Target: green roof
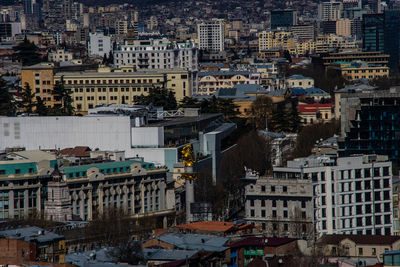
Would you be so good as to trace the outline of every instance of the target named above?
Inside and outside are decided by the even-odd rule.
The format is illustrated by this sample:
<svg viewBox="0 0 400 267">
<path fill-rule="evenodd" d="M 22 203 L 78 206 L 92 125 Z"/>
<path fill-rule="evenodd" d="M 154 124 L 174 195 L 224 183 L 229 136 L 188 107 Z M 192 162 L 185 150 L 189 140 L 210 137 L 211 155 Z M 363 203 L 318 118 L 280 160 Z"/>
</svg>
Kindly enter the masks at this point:
<svg viewBox="0 0 400 267">
<path fill-rule="evenodd" d="M 154 164 L 135 160 L 127 160 L 129 161 L 109 162 L 92 164 L 86 165 L 68 166 L 63 168 L 63 173 L 65 173 L 67 178 L 71 178 L 86 177 L 88 173 L 86 173 L 88 169 L 94 167 L 99 169 L 101 173 L 109 174 L 129 172 L 130 170 L 130 165 L 134 163 L 140 163 L 142 167 L 146 169 L 150 169 L 154 168 Z"/>
</svg>

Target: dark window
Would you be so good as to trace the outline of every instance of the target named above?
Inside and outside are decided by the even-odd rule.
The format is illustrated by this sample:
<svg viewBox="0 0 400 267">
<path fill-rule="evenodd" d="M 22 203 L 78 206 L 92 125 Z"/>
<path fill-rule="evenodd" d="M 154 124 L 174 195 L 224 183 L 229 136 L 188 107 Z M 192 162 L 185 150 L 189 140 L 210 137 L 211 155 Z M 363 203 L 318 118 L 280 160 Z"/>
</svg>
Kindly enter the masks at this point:
<svg viewBox="0 0 400 267">
<path fill-rule="evenodd" d="M 261 206 L 264 207 L 265 207 L 265 200 L 261 200 Z"/>
<path fill-rule="evenodd" d="M 287 201 L 285 199 L 283 202 L 283 207 L 287 207 L 288 205 Z"/>
<path fill-rule="evenodd" d="M 287 186 L 283 186 L 283 192 L 287 192 Z"/>
<path fill-rule="evenodd" d="M 253 210 L 251 210 L 251 217 L 254 217 L 255 215 L 255 211 Z"/>
<path fill-rule="evenodd" d="M 383 176 L 389 176 L 389 167 L 383 167 Z"/>
<path fill-rule="evenodd" d="M 371 209 L 372 211 L 371 206 L 370 204 L 367 205 L 365 205 L 365 213 L 369 214 L 370 212 L 371 214 Z"/>
<path fill-rule="evenodd" d="M 380 175 L 380 168 L 374 168 L 374 177 L 379 177 Z"/>
<path fill-rule="evenodd" d="M 254 207 L 254 200 L 250 200 L 250 206 Z"/>
<path fill-rule="evenodd" d="M 355 172 L 355 178 L 361 178 L 361 169 L 356 169 Z"/>
<path fill-rule="evenodd" d="M 306 208 L 306 202 L 303 200 L 301 203 L 301 208 Z"/>
<path fill-rule="evenodd" d="M 384 200 L 389 200 L 390 198 L 390 192 L 388 191 L 384 191 Z"/>
<path fill-rule="evenodd" d="M 364 193 L 365 202 L 366 201 L 371 201 L 371 192 L 368 192 Z"/>
<path fill-rule="evenodd" d="M 376 189 L 380 189 L 380 180 L 374 180 L 374 188 Z"/>
<path fill-rule="evenodd" d="M 321 181 L 325 181 L 325 172 L 322 172 L 320 173 Z"/>
<path fill-rule="evenodd" d="M 276 200 L 273 200 L 272 203 L 272 207 L 276 207 Z"/>
<path fill-rule="evenodd" d="M 361 205 L 357 205 L 356 208 L 356 213 L 357 215 L 361 215 L 362 213 L 362 206 Z"/>
<path fill-rule="evenodd" d="M 266 217 L 266 213 L 265 210 L 261 210 L 261 215 L 262 217 Z"/>
<path fill-rule="evenodd" d="M 362 201 L 362 193 L 356 193 L 356 202 L 358 203 Z"/>
<path fill-rule="evenodd" d="M 272 212 L 272 217 L 276 218 L 277 216 L 277 212 L 278 211 L 274 210 Z"/>
<path fill-rule="evenodd" d="M 371 181 L 364 181 L 364 189 L 367 190 L 371 189 Z"/>
<path fill-rule="evenodd" d="M 391 220 L 390 215 L 385 215 L 384 218 L 384 223 L 386 224 L 390 224 L 391 222 Z"/>
<path fill-rule="evenodd" d="M 285 223 L 284 226 L 284 231 L 288 231 L 288 224 Z"/>
<path fill-rule="evenodd" d="M 375 212 L 381 212 L 381 204 L 375 204 Z"/>
<path fill-rule="evenodd" d="M 271 192 L 275 192 L 275 186 L 271 186 Z"/>
<path fill-rule="evenodd" d="M 370 222 L 372 221 L 371 217 L 365 217 L 365 223 L 368 227 L 369 226 L 373 223 Z"/>
<path fill-rule="evenodd" d="M 266 187 L 265 186 L 261 186 L 261 191 L 264 192 L 266 191 Z"/>
<path fill-rule="evenodd" d="M 357 181 L 356 184 L 356 190 L 361 190 L 361 181 Z"/>
<path fill-rule="evenodd" d="M 284 210 L 286 211 L 283 211 L 283 217 L 286 218 L 288 217 L 288 211 Z"/>
<path fill-rule="evenodd" d="M 376 200 L 381 200 L 381 196 L 380 192 L 375 192 L 374 197 L 375 195 L 375 200 L 378 201 Z"/>
<path fill-rule="evenodd" d="M 357 218 L 356 221 L 357 227 L 362 226 L 363 226 L 362 222 L 362 218 Z"/>
<path fill-rule="evenodd" d="M 15 169 L 15 174 L 20 174 L 21 172 L 21 170 L 19 169 Z"/>
<path fill-rule="evenodd" d="M 367 169 L 364 169 L 364 177 L 371 177 L 371 173 L 369 168 L 365 168 Z"/>
</svg>

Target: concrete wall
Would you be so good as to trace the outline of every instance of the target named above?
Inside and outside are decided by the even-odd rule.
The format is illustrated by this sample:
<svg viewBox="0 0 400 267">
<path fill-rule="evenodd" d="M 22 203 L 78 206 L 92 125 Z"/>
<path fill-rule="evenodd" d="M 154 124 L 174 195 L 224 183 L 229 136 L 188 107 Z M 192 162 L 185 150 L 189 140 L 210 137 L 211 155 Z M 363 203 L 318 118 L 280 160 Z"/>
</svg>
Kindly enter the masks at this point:
<svg viewBox="0 0 400 267">
<path fill-rule="evenodd" d="M 93 149 L 98 148 L 101 150 L 124 150 L 128 152 L 131 146 L 130 129 L 130 117 L 98 117 L 0 117 L 0 150 L 11 147 L 24 147 L 28 150 L 62 148 L 78 146 L 88 146 Z"/>
</svg>

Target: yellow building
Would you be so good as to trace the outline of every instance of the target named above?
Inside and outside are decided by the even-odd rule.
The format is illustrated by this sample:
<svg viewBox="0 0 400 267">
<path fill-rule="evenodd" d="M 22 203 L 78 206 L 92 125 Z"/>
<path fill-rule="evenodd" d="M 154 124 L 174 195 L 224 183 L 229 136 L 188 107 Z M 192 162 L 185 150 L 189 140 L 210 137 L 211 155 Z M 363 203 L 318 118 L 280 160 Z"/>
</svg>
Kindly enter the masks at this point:
<svg viewBox="0 0 400 267">
<path fill-rule="evenodd" d="M 35 94 L 35 96 L 39 96 L 48 105 L 52 106 L 56 103 L 52 94 L 53 89 L 54 85 L 54 63 L 41 63 L 31 66 L 23 67 L 21 73 L 21 79 L 22 85 L 25 89 L 27 83 L 31 89 Z"/>
<path fill-rule="evenodd" d="M 82 113 L 86 113 L 89 109 L 102 104 L 135 104 L 134 97 L 141 95 L 147 95 L 152 88 L 161 87 L 165 84 L 166 88 L 173 91 L 178 102 L 185 96 L 191 97 L 192 91 L 192 77 L 188 71 L 180 70 L 169 70 L 142 72 L 134 72 L 112 71 L 106 68 L 95 72 L 61 72 L 56 74 L 54 78 L 55 82 L 60 81 L 62 76 L 66 88 L 72 89 L 73 105 L 76 112 Z"/>
<path fill-rule="evenodd" d="M 275 48 L 279 48 L 285 50 L 289 50 L 294 44 L 294 39 L 292 33 L 287 31 L 274 31 L 272 32 L 264 31 L 259 34 L 259 51 L 266 50 L 274 49 Z"/>
<path fill-rule="evenodd" d="M 357 48 L 359 44 L 355 41 L 341 36 L 339 36 L 332 34 L 327 34 L 325 35 L 318 35 L 316 40 L 315 47 L 315 53 L 318 53 L 317 54 L 330 52 L 333 48 L 344 49 Z"/>
<path fill-rule="evenodd" d="M 324 256 L 331 257 L 353 257 L 361 259 L 364 258 L 378 258 L 382 261 L 382 254 L 388 251 L 400 249 L 400 237 L 396 236 L 370 235 L 338 235 L 326 235 L 321 237 L 317 242 L 317 247 Z"/>
<path fill-rule="evenodd" d="M 40 96 L 47 106 L 53 106 L 60 103 L 55 101 L 54 97 L 51 92 L 53 91 L 55 83 L 61 80 L 63 76 L 65 87 L 72 90 L 73 106 L 77 112 L 85 114 L 89 109 L 101 104 L 134 104 L 134 96 L 143 94 L 147 95 L 151 88 L 160 87 L 164 86 L 168 89 L 173 91 L 177 101 L 182 100 L 185 96 L 192 97 L 193 79 L 192 73 L 185 70 L 178 69 L 168 70 L 158 70 L 134 72 L 133 68 L 128 66 L 118 70 L 112 70 L 109 68 L 100 68 L 96 71 L 78 72 L 61 72 L 55 73 L 53 63 L 43 63 L 32 66 L 22 68 L 21 80 L 24 87 L 27 82 L 36 96 Z"/>
<path fill-rule="evenodd" d="M 218 71 L 216 72 L 201 72 L 197 75 L 199 75 L 199 87 L 198 94 L 203 95 L 209 95 L 215 93 L 218 89 L 223 88 L 232 88 L 238 84 L 250 84 L 250 77 L 251 73 L 246 71 Z"/>
<path fill-rule="evenodd" d="M 328 68 L 337 70 L 346 79 L 350 81 L 354 81 L 362 79 L 374 79 L 382 77 L 389 77 L 389 67 L 384 65 L 376 64 L 371 64 L 366 62 L 360 61 L 354 61 L 352 62 L 337 62 L 333 63 Z"/>
</svg>

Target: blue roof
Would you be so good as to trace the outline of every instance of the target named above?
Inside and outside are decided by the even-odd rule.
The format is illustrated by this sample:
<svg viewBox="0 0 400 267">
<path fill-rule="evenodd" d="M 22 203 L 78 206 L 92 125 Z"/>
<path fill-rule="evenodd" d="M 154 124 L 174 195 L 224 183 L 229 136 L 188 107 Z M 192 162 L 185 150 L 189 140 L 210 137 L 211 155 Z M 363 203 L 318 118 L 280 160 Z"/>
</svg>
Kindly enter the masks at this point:
<svg viewBox="0 0 400 267">
<path fill-rule="evenodd" d="M 29 226 L 27 227 L 0 231 L 0 236 L 5 238 L 14 239 L 18 239 L 23 240 L 28 242 L 37 241 L 38 243 L 42 243 L 51 242 L 56 240 L 60 240 L 64 238 L 64 236 L 51 232 L 35 226 Z"/>
<path fill-rule="evenodd" d="M 229 239 L 224 237 L 211 236 L 207 235 L 188 234 L 174 233 L 163 235 L 157 238 L 164 243 L 172 244 L 180 249 L 193 250 L 197 250 L 213 252 L 218 252 L 226 250 L 228 248 L 223 247 Z"/>
<path fill-rule="evenodd" d="M 293 75 L 287 78 L 290 79 L 294 80 L 299 79 L 313 79 L 310 77 L 306 77 L 302 75 L 297 74 Z"/>
<path fill-rule="evenodd" d="M 164 249 L 148 249 L 144 248 L 143 250 L 145 258 L 148 260 L 166 260 L 171 261 L 180 260 L 188 258 L 190 258 L 198 252 L 197 250 L 184 250 Z"/>
<path fill-rule="evenodd" d="M 295 88 L 291 88 L 292 95 L 329 95 L 328 93 L 323 90 L 322 89 L 313 87 L 314 88 L 309 88 L 305 89 L 300 87 L 293 87 Z"/>
</svg>

